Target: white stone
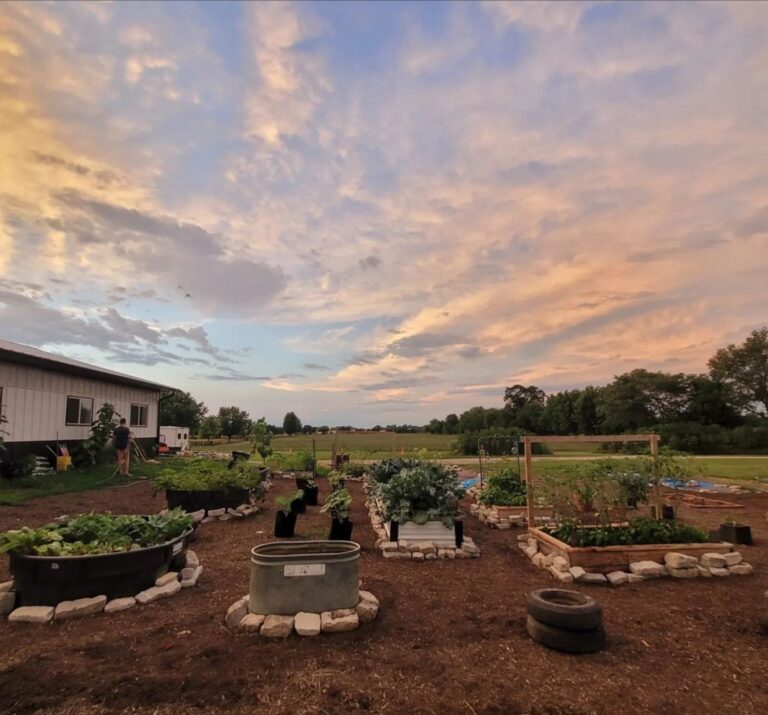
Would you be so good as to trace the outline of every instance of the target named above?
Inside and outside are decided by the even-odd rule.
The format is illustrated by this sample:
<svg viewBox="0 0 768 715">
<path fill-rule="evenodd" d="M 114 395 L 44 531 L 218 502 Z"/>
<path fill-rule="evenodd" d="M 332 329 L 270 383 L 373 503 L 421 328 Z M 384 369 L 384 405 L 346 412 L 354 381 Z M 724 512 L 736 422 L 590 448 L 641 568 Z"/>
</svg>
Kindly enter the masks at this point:
<svg viewBox="0 0 768 715">
<path fill-rule="evenodd" d="M 279 638 L 283 638 L 291 635 L 294 627 L 294 616 L 280 615 L 267 615 L 261 627 L 260 634 L 265 637 Z"/>
<path fill-rule="evenodd" d="M 557 571 L 564 572 L 568 572 L 569 568 L 569 564 L 568 560 L 561 556 L 557 555 L 552 560 L 552 565 Z"/>
<path fill-rule="evenodd" d="M 748 575 L 753 572 L 753 568 L 750 564 L 742 562 L 736 565 L 728 567 L 729 573 L 733 575 Z"/>
<path fill-rule="evenodd" d="M 228 627 L 233 628 L 239 625 L 240 621 L 245 617 L 248 612 L 249 604 L 249 596 L 246 595 L 231 605 L 228 609 L 225 618 L 225 622 Z"/>
<path fill-rule="evenodd" d="M 186 552 L 186 556 L 185 567 L 197 567 L 200 563 L 199 559 L 197 555 L 194 551 L 188 549 Z"/>
<path fill-rule="evenodd" d="M 723 554 L 725 561 L 726 566 L 731 567 L 740 564 L 743 560 L 743 555 L 739 552 L 732 552 Z"/>
<path fill-rule="evenodd" d="M 237 625 L 238 629 L 250 632 L 260 632 L 262 626 L 265 620 L 266 616 L 261 614 L 248 613 L 241 619 Z"/>
<path fill-rule="evenodd" d="M 425 555 L 425 560 L 429 561 L 430 560 L 437 560 L 437 554 L 435 553 L 429 553 Z"/>
<path fill-rule="evenodd" d="M 179 579 L 179 576 L 177 572 L 167 572 L 167 573 L 157 578 L 155 582 L 155 586 L 162 587 Z"/>
<path fill-rule="evenodd" d="M 668 568 L 675 569 L 695 569 L 698 563 L 698 559 L 695 557 L 680 553 L 670 552 L 664 555 L 665 564 Z"/>
<path fill-rule="evenodd" d="M 445 549 L 439 549 L 437 553 L 437 558 L 440 559 L 446 559 L 447 557 L 447 553 Z"/>
<path fill-rule="evenodd" d="M 698 569 L 696 566 L 689 568 L 675 568 L 668 566 L 666 568 L 668 575 L 669 575 L 675 578 L 682 578 L 684 579 L 697 578 L 699 574 Z"/>
<path fill-rule="evenodd" d="M 455 549 L 446 549 L 446 558 L 449 560 L 453 560 L 456 558 L 456 554 Z"/>
<path fill-rule="evenodd" d="M 544 554 L 540 552 L 535 552 L 531 558 L 532 563 L 537 567 L 542 568 L 544 565 Z"/>
<path fill-rule="evenodd" d="M 381 544 L 381 550 L 384 552 L 393 552 L 398 551 L 398 543 L 391 541 L 387 541 Z"/>
<path fill-rule="evenodd" d="M 77 599 L 69 601 L 62 601 L 55 607 L 54 620 L 61 620 L 94 614 L 103 611 L 107 601 L 106 595 L 101 595 L 94 597 Z"/>
<path fill-rule="evenodd" d="M 532 547 L 527 545 L 524 550 L 524 552 L 529 559 L 533 559 L 534 557 L 538 552 L 538 548 L 536 547 Z"/>
<path fill-rule="evenodd" d="M 208 517 L 212 517 L 217 518 L 222 516 L 226 514 L 226 508 L 220 508 L 218 509 L 208 510 L 207 515 Z"/>
<path fill-rule="evenodd" d="M 415 545 L 416 549 L 425 555 L 436 552 L 436 549 L 434 543 L 430 541 L 422 542 Z"/>
<path fill-rule="evenodd" d="M 408 552 L 403 552 L 399 551 L 395 552 L 390 551 L 388 552 L 383 552 L 384 559 L 405 560 L 410 560 L 412 555 Z"/>
<path fill-rule="evenodd" d="M 713 577 L 710 571 L 707 567 L 701 565 L 697 565 L 697 570 L 700 577 L 709 578 Z"/>
<path fill-rule="evenodd" d="M 356 629 L 359 625 L 359 617 L 355 611 L 350 615 L 343 616 L 339 618 L 334 618 L 332 612 L 323 612 L 321 615 L 321 622 L 322 632 L 327 632 L 332 633 L 350 631 Z"/>
<path fill-rule="evenodd" d="M 9 591 L 5 592 L 0 592 L 0 616 L 5 616 L 14 610 L 16 598 L 16 593 L 13 591 Z"/>
<path fill-rule="evenodd" d="M 631 572 L 648 578 L 659 577 L 665 574 L 665 568 L 661 564 L 649 560 L 645 561 L 632 562 L 629 566 Z"/>
<path fill-rule="evenodd" d="M 11 580 L 0 583 L 0 593 L 6 593 L 14 590 L 14 580 Z"/>
<path fill-rule="evenodd" d="M 713 576 L 718 577 L 725 577 L 730 576 L 729 568 L 710 567 L 710 572 Z"/>
<path fill-rule="evenodd" d="M 425 559 L 425 554 L 419 551 L 415 551 L 411 553 L 411 558 L 416 561 L 424 561 Z"/>
<path fill-rule="evenodd" d="M 573 566 L 569 568 L 569 571 L 575 580 L 579 580 L 585 575 L 586 571 L 583 567 L 579 566 Z"/>
<path fill-rule="evenodd" d="M 548 569 L 561 583 L 573 583 L 574 579 L 572 575 L 567 571 L 560 571 L 553 566 Z"/>
<path fill-rule="evenodd" d="M 219 522 L 220 521 L 227 521 L 232 519 L 233 517 L 229 514 L 224 514 L 218 517 Z"/>
<path fill-rule="evenodd" d="M 296 614 L 294 625 L 296 631 L 299 636 L 312 637 L 319 635 L 321 631 L 321 619 L 320 614 L 316 613 L 301 612 Z"/>
<path fill-rule="evenodd" d="M 184 588 L 195 586 L 203 570 L 203 565 L 199 565 L 193 569 L 186 568 L 181 572 L 182 574 L 181 586 Z M 185 576 L 184 575 L 185 572 L 189 572 L 191 570 L 192 573 Z"/>
<path fill-rule="evenodd" d="M 608 581 L 605 575 L 601 573 L 595 573 L 587 572 L 579 579 L 579 583 L 583 583 L 597 585 L 607 585 Z"/>
<path fill-rule="evenodd" d="M 109 601 L 104 608 L 104 613 L 112 613 L 133 608 L 136 604 L 136 599 L 133 597 L 127 597 L 123 598 L 119 598 Z"/>
<path fill-rule="evenodd" d="M 372 622 L 376 618 L 379 608 L 378 602 L 371 601 L 363 599 L 358 604 L 355 610 L 360 622 L 363 623 L 367 623 Z"/>
<path fill-rule="evenodd" d="M 182 588 L 181 584 L 177 579 L 162 586 L 156 586 L 137 594 L 136 599 L 138 603 L 143 604 L 149 603 L 159 599 L 171 596 L 177 593 Z"/>
<path fill-rule="evenodd" d="M 641 575 L 637 574 L 629 573 L 628 576 L 628 582 L 631 583 L 636 583 L 641 582 L 645 580 L 645 577 Z"/>
<path fill-rule="evenodd" d="M 206 515 L 205 511 L 206 510 L 202 509 L 188 514 L 193 520 L 193 523 L 198 523 L 202 522 Z"/>
<path fill-rule="evenodd" d="M 534 539 L 528 539 L 528 547 L 535 552 L 538 551 L 538 541 Z"/>
<path fill-rule="evenodd" d="M 54 608 L 49 606 L 26 606 L 18 608 L 11 612 L 8 618 L 9 622 L 46 623 L 53 621 L 54 612 Z"/>
<path fill-rule="evenodd" d="M 613 586 L 617 586 L 628 582 L 629 576 L 626 572 L 616 570 L 605 575 L 609 583 Z"/>
<path fill-rule="evenodd" d="M 709 567 L 722 568 L 726 566 L 726 560 L 724 555 L 720 553 L 706 553 L 701 556 L 701 563 L 704 567 L 711 568 Z"/>
</svg>

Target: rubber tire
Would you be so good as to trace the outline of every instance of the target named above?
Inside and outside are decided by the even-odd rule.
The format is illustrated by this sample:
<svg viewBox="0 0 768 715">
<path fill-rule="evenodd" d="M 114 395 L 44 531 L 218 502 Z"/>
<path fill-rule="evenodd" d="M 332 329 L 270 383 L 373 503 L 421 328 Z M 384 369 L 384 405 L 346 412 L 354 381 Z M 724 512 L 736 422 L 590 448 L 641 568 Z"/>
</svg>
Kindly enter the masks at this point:
<svg viewBox="0 0 768 715">
<path fill-rule="evenodd" d="M 602 626 L 589 631 L 573 631 L 555 627 L 541 623 L 529 615 L 527 621 L 527 632 L 534 641 L 548 648 L 563 652 L 579 654 L 595 653 L 605 648 L 606 642 L 606 635 Z"/>
<path fill-rule="evenodd" d="M 577 591 L 558 589 L 539 589 L 527 593 L 527 613 L 537 621 L 543 624 L 571 631 L 590 631 L 602 626 L 602 606 L 592 598 Z"/>
</svg>

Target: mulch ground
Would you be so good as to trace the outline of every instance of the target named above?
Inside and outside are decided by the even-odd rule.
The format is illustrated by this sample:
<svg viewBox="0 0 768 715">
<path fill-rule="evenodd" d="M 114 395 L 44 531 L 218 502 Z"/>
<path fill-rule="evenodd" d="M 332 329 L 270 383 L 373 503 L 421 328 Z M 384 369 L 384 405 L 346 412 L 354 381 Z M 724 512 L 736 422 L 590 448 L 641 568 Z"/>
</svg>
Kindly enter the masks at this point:
<svg viewBox="0 0 768 715">
<path fill-rule="evenodd" d="M 768 713 L 768 599 L 763 595 L 768 587 L 768 495 L 732 497 L 747 506 L 738 516 L 752 525 L 757 544 L 742 551 L 756 570 L 755 576 L 687 581 L 667 579 L 616 588 L 582 588 L 603 603 L 609 646 L 603 653 L 573 657 L 547 650 L 530 641 L 525 632 L 525 592 L 555 585 L 551 576 L 533 567 L 515 545 L 519 530 L 491 531 L 468 515 L 466 529 L 483 551 L 479 560 L 419 563 L 383 560 L 376 551 L 359 484 L 353 484 L 355 538 L 362 546 L 360 569 L 363 584 L 382 601 L 378 620 L 351 633 L 276 642 L 228 631 L 222 623 L 228 605 L 248 591 L 250 547 L 271 538 L 275 496 L 293 489 L 293 483 L 277 479 L 263 513 L 249 520 L 203 524 L 194 547 L 205 568 L 198 586 L 162 601 L 113 615 L 100 615 L 46 626 L 0 623 L 0 713 L 138 713 L 393 713 L 543 714 L 632 713 L 657 714 Z M 96 510 L 130 513 L 156 512 L 164 505 L 161 496 L 153 497 L 148 483 L 42 499 L 17 507 L 0 507 L 0 530 L 43 523 L 60 514 Z M 297 532 L 311 539 L 326 536 L 327 516 L 314 507 L 299 518 Z M 683 517 L 715 529 L 722 512 L 684 509 Z M 0 562 L 0 581 L 8 577 L 6 557 Z M 322 481 L 321 496 L 329 489 Z"/>
</svg>

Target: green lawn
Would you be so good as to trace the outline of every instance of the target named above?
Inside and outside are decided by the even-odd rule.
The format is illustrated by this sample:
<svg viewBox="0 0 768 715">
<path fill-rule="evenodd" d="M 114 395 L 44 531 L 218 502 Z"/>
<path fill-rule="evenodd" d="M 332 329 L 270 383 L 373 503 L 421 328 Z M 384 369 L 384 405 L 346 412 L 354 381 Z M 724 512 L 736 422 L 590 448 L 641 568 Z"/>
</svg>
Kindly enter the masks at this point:
<svg viewBox="0 0 768 715">
<path fill-rule="evenodd" d="M 112 464 L 100 465 L 95 467 L 76 469 L 65 472 L 58 472 L 50 475 L 13 480 L 0 480 L 0 505 L 17 505 L 38 497 L 54 495 L 129 484 L 141 477 L 153 477 L 163 468 L 181 466 L 181 460 L 170 460 L 161 464 L 151 464 L 132 462 L 132 478 L 124 478 L 114 474 L 116 466 Z"/>
</svg>

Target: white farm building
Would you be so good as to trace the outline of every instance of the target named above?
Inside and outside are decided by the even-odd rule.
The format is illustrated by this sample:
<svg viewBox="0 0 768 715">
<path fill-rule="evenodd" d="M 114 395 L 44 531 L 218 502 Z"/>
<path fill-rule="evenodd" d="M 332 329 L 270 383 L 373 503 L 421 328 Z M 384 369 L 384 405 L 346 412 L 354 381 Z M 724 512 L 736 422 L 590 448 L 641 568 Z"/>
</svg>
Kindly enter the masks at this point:
<svg viewBox="0 0 768 715">
<path fill-rule="evenodd" d="M 27 454 L 50 456 L 47 446 L 55 450 L 57 441 L 70 446 L 89 437 L 91 424 L 103 403 L 111 403 L 118 414 L 126 418 L 134 435 L 145 449 L 157 445 L 159 430 L 158 417 L 160 400 L 172 394 L 173 388 L 98 367 L 16 343 L 0 340 L 0 412 L 8 422 L 1 425 L 7 457 L 14 458 Z"/>
</svg>

